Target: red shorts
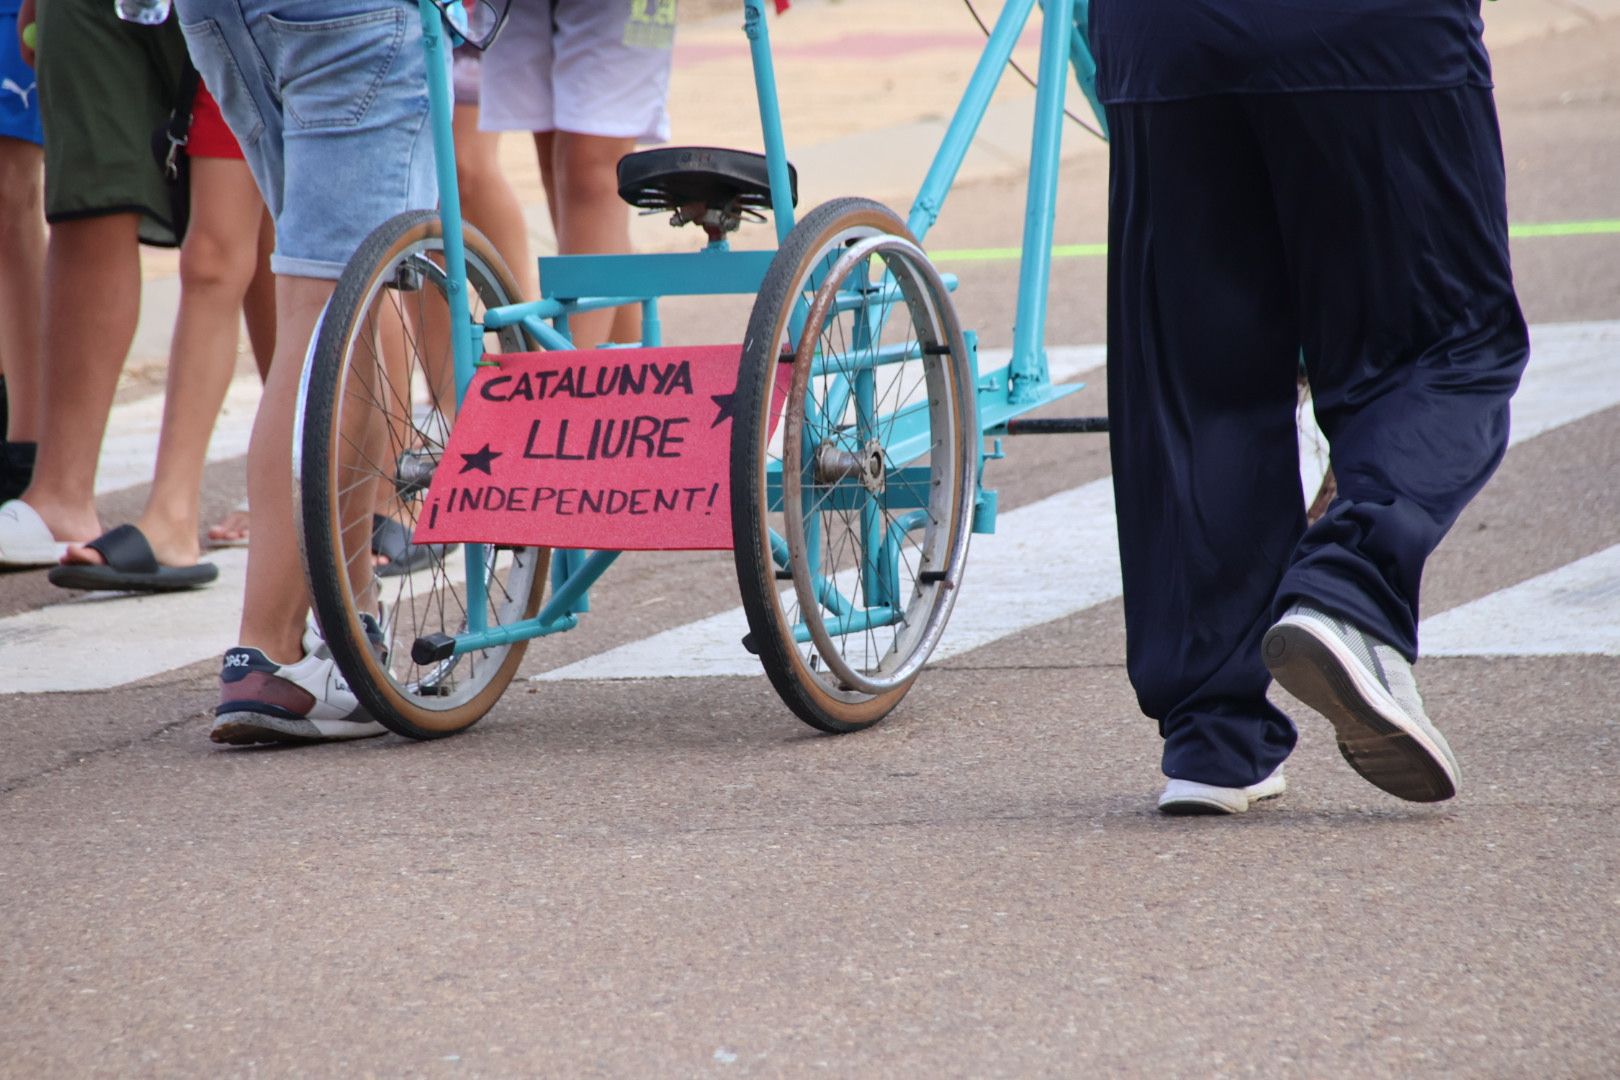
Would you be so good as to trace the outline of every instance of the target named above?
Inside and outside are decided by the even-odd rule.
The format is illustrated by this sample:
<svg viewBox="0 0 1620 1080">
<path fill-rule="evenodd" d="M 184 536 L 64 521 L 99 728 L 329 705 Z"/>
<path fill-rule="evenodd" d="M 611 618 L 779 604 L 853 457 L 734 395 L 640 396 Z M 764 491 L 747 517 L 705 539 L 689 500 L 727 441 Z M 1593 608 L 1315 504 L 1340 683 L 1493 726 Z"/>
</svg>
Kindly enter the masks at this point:
<svg viewBox="0 0 1620 1080">
<path fill-rule="evenodd" d="M 244 156 L 235 138 L 223 117 L 217 103 L 205 86 L 199 82 L 194 101 L 187 151 L 191 157 L 217 158 L 243 160 Z"/>
</svg>

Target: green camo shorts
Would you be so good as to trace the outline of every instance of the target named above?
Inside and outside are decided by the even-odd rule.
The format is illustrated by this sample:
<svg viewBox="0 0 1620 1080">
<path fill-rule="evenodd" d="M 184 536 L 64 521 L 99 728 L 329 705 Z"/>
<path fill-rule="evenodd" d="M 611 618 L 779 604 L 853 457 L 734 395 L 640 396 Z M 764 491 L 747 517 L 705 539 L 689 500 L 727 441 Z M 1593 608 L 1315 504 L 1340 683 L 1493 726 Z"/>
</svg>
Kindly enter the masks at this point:
<svg viewBox="0 0 1620 1080">
<path fill-rule="evenodd" d="M 168 187 L 151 151 L 152 134 L 168 122 L 186 58 L 186 47 L 175 18 L 155 28 L 126 23 L 117 17 L 112 0 L 54 0 L 40 5 L 38 20 L 37 75 L 45 141 L 45 211 L 49 223 L 126 212 L 141 214 L 141 241 L 170 247 L 176 243 Z"/>
</svg>

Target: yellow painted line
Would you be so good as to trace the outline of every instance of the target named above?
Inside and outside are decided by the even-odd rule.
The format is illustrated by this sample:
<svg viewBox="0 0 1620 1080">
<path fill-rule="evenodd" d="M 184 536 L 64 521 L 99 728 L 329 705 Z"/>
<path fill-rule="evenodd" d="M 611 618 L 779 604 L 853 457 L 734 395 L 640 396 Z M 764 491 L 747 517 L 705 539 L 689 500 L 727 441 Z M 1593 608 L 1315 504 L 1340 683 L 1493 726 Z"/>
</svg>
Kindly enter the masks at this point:
<svg viewBox="0 0 1620 1080">
<path fill-rule="evenodd" d="M 1610 235 L 1620 235 L 1620 219 L 1598 219 L 1600 220 L 1509 225 L 1509 236 L 1518 239 Z M 930 252 L 931 258 L 938 263 L 1017 261 L 1023 250 L 1019 247 L 997 247 L 999 248 L 947 249 Z M 1107 250 L 1106 243 L 1055 245 L 1052 250 L 1053 259 L 1097 257 L 1104 256 Z"/>
<path fill-rule="evenodd" d="M 1620 219 L 1554 223 L 1509 225 L 1509 237 L 1521 238 L 1558 237 L 1620 234 Z"/>
<path fill-rule="evenodd" d="M 1019 247 L 943 250 L 930 252 L 931 258 L 936 262 L 1013 261 L 1019 259 L 1023 250 Z M 1105 255 L 1107 250 L 1106 244 L 1072 244 L 1068 245 L 1055 245 L 1052 250 L 1053 258 L 1095 257 Z"/>
</svg>

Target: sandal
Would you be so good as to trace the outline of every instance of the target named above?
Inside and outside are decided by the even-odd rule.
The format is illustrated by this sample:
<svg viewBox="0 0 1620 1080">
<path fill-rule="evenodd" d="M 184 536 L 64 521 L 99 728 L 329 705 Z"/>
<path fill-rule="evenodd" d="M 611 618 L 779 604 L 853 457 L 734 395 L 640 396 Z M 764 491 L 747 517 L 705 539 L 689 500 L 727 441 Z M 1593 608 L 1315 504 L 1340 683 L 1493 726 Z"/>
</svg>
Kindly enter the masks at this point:
<svg viewBox="0 0 1620 1080">
<path fill-rule="evenodd" d="M 158 562 L 148 540 L 137 526 L 125 523 L 112 529 L 84 545 L 102 555 L 105 564 L 64 563 L 53 568 L 48 575 L 49 582 L 62 588 L 153 593 L 169 592 L 200 587 L 216 580 L 219 570 L 214 564 L 203 562 L 183 567 L 166 566 Z"/>
<path fill-rule="evenodd" d="M 30 505 L 17 498 L 0 505 L 0 568 L 21 568 L 55 566 L 66 552 L 68 544 L 55 539 L 51 529 Z"/>
<path fill-rule="evenodd" d="M 385 558 L 389 562 L 377 566 L 375 572 L 378 577 L 390 577 L 406 575 L 422 569 L 443 558 L 446 548 L 445 544 L 418 544 L 411 542 L 411 530 L 402 523 L 390 517 L 374 514 L 371 550 L 374 556 Z"/>
</svg>

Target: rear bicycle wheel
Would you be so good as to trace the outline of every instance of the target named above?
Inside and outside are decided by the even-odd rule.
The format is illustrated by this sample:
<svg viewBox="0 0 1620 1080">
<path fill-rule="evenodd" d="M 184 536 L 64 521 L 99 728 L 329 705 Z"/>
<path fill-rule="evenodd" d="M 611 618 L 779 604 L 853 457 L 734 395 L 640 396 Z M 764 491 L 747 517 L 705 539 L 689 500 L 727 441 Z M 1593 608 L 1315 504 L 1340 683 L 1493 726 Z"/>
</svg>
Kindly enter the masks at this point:
<svg viewBox="0 0 1620 1080">
<path fill-rule="evenodd" d="M 443 454 L 457 415 L 443 233 L 437 213 L 402 213 L 375 229 L 348 263 L 323 316 L 303 377 L 295 442 L 300 459 L 295 472 L 306 572 L 313 604 L 326 645 L 362 705 L 389 730 L 425 740 L 453 734 L 474 724 L 496 703 L 522 658 L 526 641 L 475 651 L 423 665 L 411 659 L 412 642 L 434 633 L 457 635 L 469 628 L 467 581 L 477 572 L 485 583 L 484 621 L 493 627 L 531 617 L 538 612 L 549 565 L 549 549 L 481 547 L 480 566 L 469 566 L 465 545 L 444 549 L 416 571 L 380 579 L 373 570 L 374 531 L 388 519 L 410 527 Z M 518 299 L 510 273 L 488 240 L 468 225 L 465 234 L 468 298 L 474 324 L 486 309 Z M 516 352 L 530 346 L 516 328 L 486 333 L 487 352 Z M 360 615 L 378 613 L 388 647 L 380 657 L 369 641 Z"/>
<path fill-rule="evenodd" d="M 962 579 L 971 528 L 979 445 L 971 364 L 945 285 L 900 218 L 883 205 L 864 199 L 839 199 L 815 209 L 794 228 L 771 264 L 749 319 L 735 404 L 731 470 L 734 557 L 752 645 L 783 701 L 809 725 L 834 734 L 859 730 L 882 720 L 907 693 L 941 636 Z"/>
</svg>

